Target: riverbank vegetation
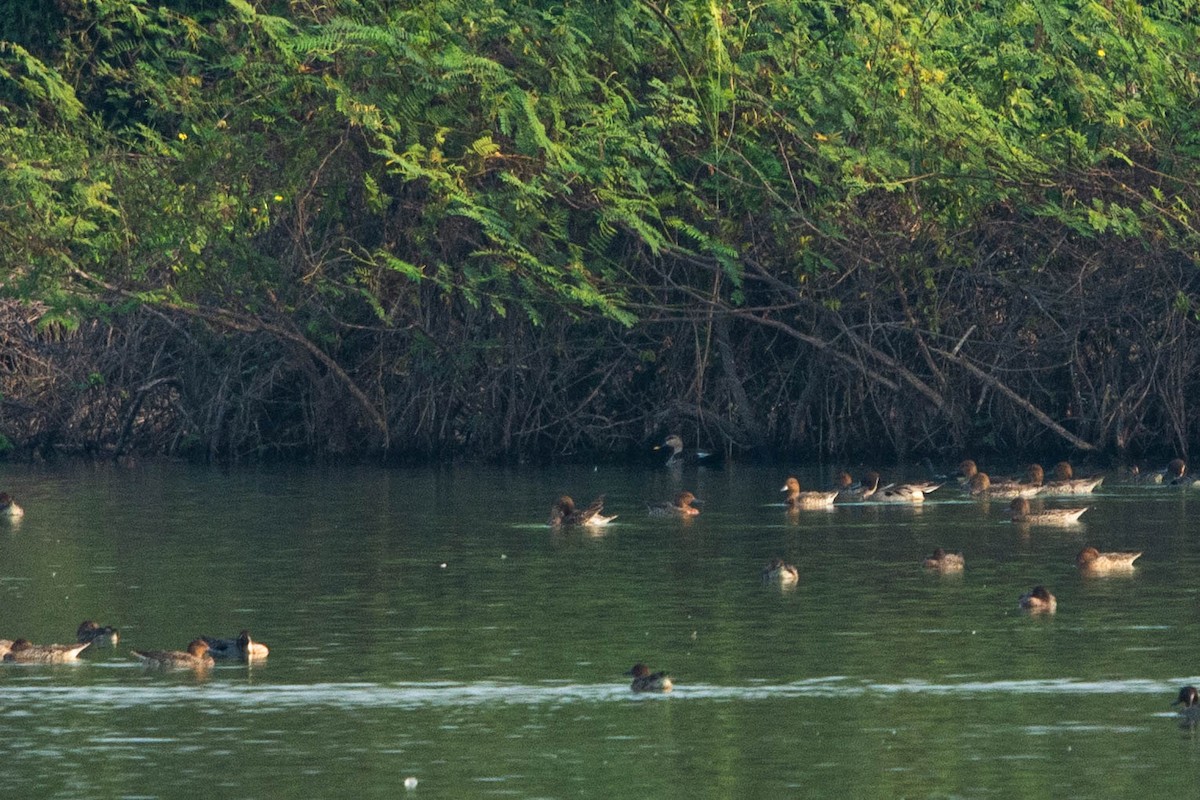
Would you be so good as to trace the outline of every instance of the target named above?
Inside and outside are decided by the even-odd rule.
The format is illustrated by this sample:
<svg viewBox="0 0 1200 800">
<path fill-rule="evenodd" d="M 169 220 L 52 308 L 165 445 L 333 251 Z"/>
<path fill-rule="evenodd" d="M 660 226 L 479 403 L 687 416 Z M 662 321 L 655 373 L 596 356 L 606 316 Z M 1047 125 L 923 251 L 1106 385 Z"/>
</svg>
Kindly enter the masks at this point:
<svg viewBox="0 0 1200 800">
<path fill-rule="evenodd" d="M 61 0 L 21 5 L 0 24 L 0 392 L 0 445 L 22 452 L 163 453 L 220 460 L 327 456 L 527 458 L 642 451 L 669 431 L 731 451 L 905 458 L 921 454 L 1079 452 L 1121 457 L 1181 453 L 1200 442 L 1198 326 L 1200 18 L 1186 2 L 665 3 L 331 0 L 189 0 L 164 6 L 142 0 Z"/>
</svg>

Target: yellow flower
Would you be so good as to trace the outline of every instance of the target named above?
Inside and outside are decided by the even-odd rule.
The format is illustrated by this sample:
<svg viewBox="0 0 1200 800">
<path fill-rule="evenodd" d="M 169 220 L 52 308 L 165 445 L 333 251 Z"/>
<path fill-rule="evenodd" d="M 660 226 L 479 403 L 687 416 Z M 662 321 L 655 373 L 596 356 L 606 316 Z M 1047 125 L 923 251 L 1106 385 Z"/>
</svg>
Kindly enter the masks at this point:
<svg viewBox="0 0 1200 800">
<path fill-rule="evenodd" d="M 276 194 L 274 197 L 275 202 L 282 202 L 284 199 L 282 195 Z"/>
<path fill-rule="evenodd" d="M 258 212 L 258 208 L 256 207 L 251 207 L 249 211 L 253 214 L 257 214 Z"/>
<path fill-rule="evenodd" d="M 1106 54 L 1106 51 L 1102 47 L 1097 50 L 1097 54 L 1099 58 L 1104 58 Z"/>
<path fill-rule="evenodd" d="M 183 132 L 179 132 L 178 135 L 178 139 L 181 141 L 186 141 L 188 138 L 187 134 Z"/>
</svg>

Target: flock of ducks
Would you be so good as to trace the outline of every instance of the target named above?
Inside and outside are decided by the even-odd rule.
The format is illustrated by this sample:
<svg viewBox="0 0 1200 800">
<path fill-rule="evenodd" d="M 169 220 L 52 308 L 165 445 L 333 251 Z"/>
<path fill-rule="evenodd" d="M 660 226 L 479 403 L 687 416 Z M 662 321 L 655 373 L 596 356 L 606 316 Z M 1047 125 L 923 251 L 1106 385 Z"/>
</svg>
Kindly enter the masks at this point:
<svg viewBox="0 0 1200 800">
<path fill-rule="evenodd" d="M 1034 511 L 1028 499 L 1035 496 L 1065 497 L 1089 495 L 1104 482 L 1104 476 L 1077 478 L 1069 462 L 1058 462 L 1049 481 L 1041 465 L 1030 464 L 1021 478 L 994 481 L 969 458 L 958 465 L 959 485 L 969 498 L 1009 500 L 1010 519 L 1019 525 L 1066 526 L 1076 524 L 1088 508 L 1047 508 Z M 789 476 L 782 487 L 788 512 L 828 509 L 840 503 L 871 503 L 918 504 L 945 485 L 945 481 L 881 485 L 881 474 L 869 470 L 859 483 L 846 471 L 838 473 L 832 490 L 805 490 L 796 476 Z M 1102 552 L 1088 545 L 1077 554 L 1076 564 L 1082 575 L 1095 576 L 1131 573 L 1142 552 Z M 571 525 L 602 527 L 618 517 L 602 515 L 604 496 L 597 497 L 586 509 L 577 509 L 571 497 L 563 495 L 552 505 L 549 524 L 553 528 Z M 1164 470 L 1148 473 L 1131 472 L 1131 480 L 1140 483 L 1200 486 L 1200 480 L 1188 476 L 1184 460 L 1175 458 Z M 680 491 L 671 502 L 647 503 L 647 513 L 654 517 L 690 517 L 700 514 L 699 501 L 690 491 Z M 633 676 L 631 689 L 636 692 L 670 692 L 674 685 L 666 672 L 653 672 L 640 662 L 625 674 Z M 1039 585 L 1017 598 L 1019 607 L 1031 613 L 1055 613 L 1058 599 L 1044 586 Z M 798 568 L 775 557 L 761 569 L 761 580 L 787 588 L 799 582 Z M 961 572 L 966 565 L 962 553 L 948 553 L 940 547 L 922 561 L 924 568 L 941 573 Z M 1176 703 L 1184 706 L 1183 713 L 1192 726 L 1200 721 L 1200 695 L 1194 687 L 1184 687 Z M 674 466 L 686 458 L 681 438 L 673 434 L 655 449 L 670 449 L 667 466 Z M 708 453 L 691 454 L 692 458 L 706 458 Z"/>
<path fill-rule="evenodd" d="M 1051 480 L 1047 482 L 1041 465 L 1031 463 L 1022 479 L 993 481 L 969 458 L 958 465 L 959 480 L 969 497 L 1010 500 L 1010 517 L 1014 523 L 1041 525 L 1069 525 L 1078 521 L 1087 508 L 1060 508 L 1032 511 L 1028 498 L 1038 495 L 1073 496 L 1090 494 L 1104 481 L 1103 476 L 1076 479 L 1068 462 L 1057 463 Z M 834 489 L 825 491 L 804 490 L 796 477 L 789 476 L 782 487 L 788 512 L 829 508 L 840 502 L 920 503 L 944 485 L 944 481 L 880 485 L 880 473 L 869 470 L 857 484 L 847 471 L 837 474 Z M 225 638 L 202 636 L 191 641 L 185 651 L 131 650 L 131 654 L 148 666 L 169 669 L 207 670 L 220 658 L 250 663 L 266 658 L 270 649 L 243 630 L 237 637 Z M 113 628 L 88 619 L 78 626 L 75 644 L 34 644 L 25 639 L 0 639 L 0 657 L 5 663 L 56 664 L 75 661 L 88 648 L 116 648 L 121 635 Z M 584 508 L 577 508 L 571 496 L 563 495 L 552 505 L 548 525 L 557 529 L 566 526 L 604 527 L 618 515 L 603 516 L 603 495 Z M 1132 571 L 1142 552 L 1102 552 L 1088 545 L 1080 551 L 1075 562 L 1082 573 L 1095 576 Z M 671 692 L 674 683 L 666 672 L 654 672 L 640 661 L 627 671 L 633 692 Z M 669 502 L 647 504 L 647 513 L 655 517 L 689 517 L 701 514 L 695 494 L 682 490 Z M 1176 458 L 1162 471 L 1142 475 L 1134 469 L 1131 477 L 1137 482 L 1200 486 L 1200 481 L 1187 475 L 1185 461 Z M 775 557 L 761 569 L 762 581 L 786 587 L 799 583 L 799 569 Z M 1058 604 L 1054 595 L 1040 584 L 1018 599 L 1019 607 L 1033 613 L 1054 613 Z M 1186 685 L 1171 705 L 1179 705 L 1184 726 L 1195 727 L 1200 721 L 1200 690 Z M 965 567 L 964 555 L 938 548 L 921 562 L 925 568 L 943 573 L 961 572 Z M 681 437 L 672 435 L 654 449 L 670 449 L 667 466 L 676 466 L 686 458 L 701 461 L 711 454 L 699 451 L 685 456 Z M 25 513 L 8 493 L 0 492 L 0 517 L 17 518 Z"/>
<path fill-rule="evenodd" d="M 213 666 L 216 659 L 238 660 L 249 663 L 266 658 L 270 649 L 260 642 L 254 641 L 246 629 L 236 637 L 224 638 L 201 636 L 190 642 L 186 650 L 131 650 L 131 655 L 151 667 L 202 670 Z M 81 653 L 90 648 L 116 648 L 120 638 L 119 632 L 110 626 L 102 626 L 93 620 L 85 620 L 76 630 L 76 642 L 72 644 L 35 644 L 24 638 L 12 640 L 0 638 L 0 660 L 10 663 L 33 664 L 60 664 L 78 661 Z M 0 492 L 0 517 L 15 520 L 23 516 L 24 511 L 7 492 Z"/>
<path fill-rule="evenodd" d="M 132 650 L 130 654 L 149 667 L 202 670 L 212 667 L 217 659 L 236 660 L 249 663 L 265 659 L 270 649 L 263 643 L 254 641 L 247 630 L 243 630 L 237 637 L 225 638 L 202 636 L 192 640 L 185 651 L 147 650 Z M 23 638 L 14 640 L 0 639 L 0 657 L 4 662 L 27 664 L 61 664 L 78 661 L 81 653 L 88 649 L 116 648 L 120 640 L 120 632 L 110 626 L 102 626 L 92 620 L 84 620 L 77 629 L 75 644 L 35 644 Z"/>
</svg>

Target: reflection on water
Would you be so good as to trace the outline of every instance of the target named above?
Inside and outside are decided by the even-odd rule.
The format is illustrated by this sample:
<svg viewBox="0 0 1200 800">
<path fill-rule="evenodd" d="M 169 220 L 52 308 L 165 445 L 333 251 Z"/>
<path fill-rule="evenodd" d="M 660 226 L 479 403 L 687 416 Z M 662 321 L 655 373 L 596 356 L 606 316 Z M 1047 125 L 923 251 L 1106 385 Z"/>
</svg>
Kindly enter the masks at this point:
<svg viewBox="0 0 1200 800">
<path fill-rule="evenodd" d="M 591 469 L 267 470 L 228 473 L 190 468 L 6 468 L 0 487 L 15 492 L 28 513 L 19 526 L 0 525 L 0 637 L 70 642 L 81 619 L 94 619 L 122 630 L 119 649 L 84 653 L 80 665 L 0 667 L 0 753 L 10 767 L 9 788 L 45 795 L 192 797 L 197 779 L 227 796 L 395 796 L 416 775 L 419 795 L 452 797 L 899 796 L 1112 796 L 1189 791 L 1200 752 L 1195 732 L 1179 731 L 1169 704 L 1183 684 L 1200 682 L 1195 655 L 1200 492 L 1104 485 L 1080 526 L 1033 530 L 1007 521 L 1007 504 L 970 501 L 945 486 L 920 507 L 861 504 L 790 515 L 779 502 L 778 486 L 788 472 L 732 466 L 716 472 Z M 147 671 L 129 657 L 129 649 L 179 649 L 197 635 L 232 636 L 245 627 L 272 648 L 262 665 L 218 665 L 208 676 Z M 620 516 L 602 531 L 547 528 L 549 504 L 564 492 L 580 498 L 606 494 L 605 512 Z M 1073 563 L 1082 546 L 1146 552 L 1131 575 L 1083 578 Z M 674 694 L 634 696 L 623 673 L 637 660 L 670 672 Z M 651 518 L 645 506 L 687 489 L 706 501 L 695 518 Z M 1058 597 L 1057 615 L 1035 619 L 1019 612 L 1016 598 L 1041 583 Z M 774 557 L 797 565 L 801 580 L 790 591 L 761 583 L 761 567 Z M 941 576 L 920 566 L 936 547 L 965 554 L 965 572 Z M 799 472 L 806 487 L 822 483 L 817 471 Z"/>
</svg>

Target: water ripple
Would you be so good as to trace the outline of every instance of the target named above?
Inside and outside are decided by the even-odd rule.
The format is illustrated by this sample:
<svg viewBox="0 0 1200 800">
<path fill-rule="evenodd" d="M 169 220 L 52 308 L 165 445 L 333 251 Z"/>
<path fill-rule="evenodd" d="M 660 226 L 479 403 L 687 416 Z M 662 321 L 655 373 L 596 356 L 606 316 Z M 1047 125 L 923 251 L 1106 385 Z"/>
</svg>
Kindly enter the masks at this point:
<svg viewBox="0 0 1200 800">
<path fill-rule="evenodd" d="M 892 683 L 876 683 L 837 675 L 782 684 L 742 686 L 678 685 L 671 695 L 633 695 L 624 684 L 594 684 L 525 685 L 485 682 L 468 684 L 440 682 L 378 684 L 369 682 L 242 686 L 229 684 L 154 687 L 106 686 L 75 687 L 32 685 L 6 687 L 0 705 L 0 713 L 19 713 L 21 709 L 55 707 L 118 709 L 153 706 L 198 704 L 248 712 L 317 707 L 338 708 L 385 707 L 476 706 L 492 704 L 524 705 L 683 700 L 747 701 L 802 697 L 832 698 L 877 695 L 927 694 L 940 696 L 1001 694 L 1037 695 L 1171 694 L 1185 683 L 1200 683 L 1200 677 L 1180 678 L 1168 681 L 1141 679 L 1091 681 L 1069 678 L 1034 680 L 970 681 L 946 684 L 915 679 Z"/>
</svg>

